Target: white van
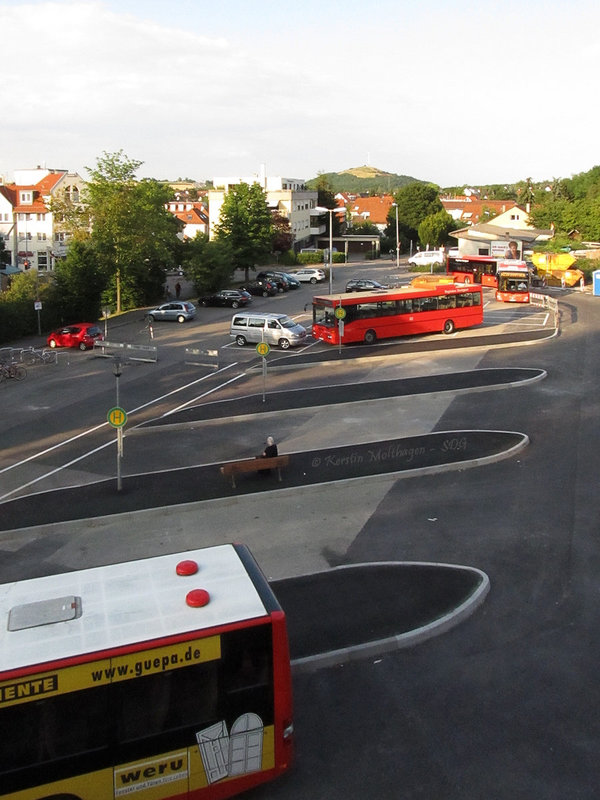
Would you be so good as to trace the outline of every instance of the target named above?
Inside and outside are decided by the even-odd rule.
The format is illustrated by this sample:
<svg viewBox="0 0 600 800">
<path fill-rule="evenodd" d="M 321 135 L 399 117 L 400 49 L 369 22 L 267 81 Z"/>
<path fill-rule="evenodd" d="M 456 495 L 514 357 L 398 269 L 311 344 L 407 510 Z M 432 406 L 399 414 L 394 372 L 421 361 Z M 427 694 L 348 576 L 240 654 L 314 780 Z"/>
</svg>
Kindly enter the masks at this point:
<svg viewBox="0 0 600 800">
<path fill-rule="evenodd" d="M 282 349 L 287 349 L 291 346 L 302 344 L 307 336 L 307 330 L 302 326 L 294 322 L 291 318 L 284 314 L 251 312 L 239 312 L 231 320 L 230 335 L 240 347 L 248 342 L 253 343 L 265 342 L 271 345 L 277 345 Z"/>
<path fill-rule="evenodd" d="M 433 267 L 441 266 L 445 261 L 445 255 L 443 250 L 428 250 L 426 251 L 418 251 L 408 259 L 408 264 L 418 266 L 435 266 Z"/>
</svg>

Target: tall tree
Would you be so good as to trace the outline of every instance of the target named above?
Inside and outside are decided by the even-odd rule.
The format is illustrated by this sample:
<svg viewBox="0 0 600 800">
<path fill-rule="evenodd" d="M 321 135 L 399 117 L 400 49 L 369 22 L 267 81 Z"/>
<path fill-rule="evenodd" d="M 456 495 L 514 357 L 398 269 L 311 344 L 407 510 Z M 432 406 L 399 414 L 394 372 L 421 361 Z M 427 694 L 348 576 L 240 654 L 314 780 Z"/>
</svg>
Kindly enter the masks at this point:
<svg viewBox="0 0 600 800">
<path fill-rule="evenodd" d="M 91 239 L 97 254 L 98 264 L 111 288 L 109 292 L 115 299 L 117 311 L 151 302 L 161 295 L 166 270 L 175 265 L 180 244 L 177 238 L 178 222 L 166 207 L 171 194 L 169 187 L 154 180 L 136 181 L 135 174 L 142 162 L 130 159 L 121 151 L 111 154 L 106 153 L 97 160 L 97 167 L 89 170 L 91 179 L 86 188 L 86 201 L 89 207 L 93 224 Z"/>
<path fill-rule="evenodd" d="M 394 199 L 397 205 L 399 224 L 399 228 L 404 238 L 414 241 L 418 239 L 418 229 L 423 219 L 444 210 L 439 197 L 439 189 L 432 184 L 418 183 L 411 183 L 399 190 L 396 194 Z M 392 222 L 392 215 L 395 223 L 395 208 L 393 214 L 389 213 L 388 222 Z"/>
<path fill-rule="evenodd" d="M 216 239 L 227 241 L 231 248 L 233 265 L 234 269 L 243 269 L 245 273 L 245 280 L 249 281 L 249 270 L 259 264 L 264 263 L 271 252 L 273 233 L 272 217 L 266 201 L 266 196 L 259 184 L 240 183 L 232 186 L 225 195 L 221 210 L 219 223 L 215 227 Z"/>
<path fill-rule="evenodd" d="M 227 285 L 231 281 L 233 271 L 231 250 L 226 240 L 209 241 L 208 234 L 198 233 L 194 238 L 184 243 L 182 262 L 186 276 L 194 282 L 195 290 L 199 295 L 215 291 Z"/>
<path fill-rule="evenodd" d="M 418 233 L 422 246 L 438 247 L 446 244 L 450 241 L 449 232 L 456 229 L 456 221 L 444 210 L 428 216 L 419 224 Z"/>
</svg>

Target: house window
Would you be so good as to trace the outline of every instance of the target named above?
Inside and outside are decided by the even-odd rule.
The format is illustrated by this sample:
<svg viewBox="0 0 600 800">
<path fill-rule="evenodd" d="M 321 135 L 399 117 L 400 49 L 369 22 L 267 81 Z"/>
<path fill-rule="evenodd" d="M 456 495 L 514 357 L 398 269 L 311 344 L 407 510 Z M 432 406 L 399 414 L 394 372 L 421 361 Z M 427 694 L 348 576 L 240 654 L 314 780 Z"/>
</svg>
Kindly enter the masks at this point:
<svg viewBox="0 0 600 800">
<path fill-rule="evenodd" d="M 38 269 L 41 270 L 46 270 L 48 267 L 48 262 L 47 253 L 38 253 Z"/>
<path fill-rule="evenodd" d="M 46 233 L 42 233 L 38 232 L 37 235 L 37 240 L 40 241 L 46 241 L 47 236 Z"/>
<path fill-rule="evenodd" d="M 31 204 L 32 202 L 32 192 L 30 191 L 21 191 L 20 194 L 20 202 L 24 204 Z"/>
</svg>

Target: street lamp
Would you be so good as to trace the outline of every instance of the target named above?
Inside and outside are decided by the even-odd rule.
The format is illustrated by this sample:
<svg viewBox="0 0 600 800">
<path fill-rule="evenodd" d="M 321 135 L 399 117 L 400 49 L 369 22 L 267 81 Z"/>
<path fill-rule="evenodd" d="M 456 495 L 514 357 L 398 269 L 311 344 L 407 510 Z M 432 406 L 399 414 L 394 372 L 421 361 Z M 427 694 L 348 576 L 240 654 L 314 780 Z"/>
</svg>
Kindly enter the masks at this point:
<svg viewBox="0 0 600 800">
<path fill-rule="evenodd" d="M 333 265 L 332 242 L 332 219 L 333 213 L 346 213 L 346 208 L 344 207 L 326 208 L 317 206 L 312 211 L 318 214 L 329 213 L 329 294 L 333 294 Z"/>
<path fill-rule="evenodd" d="M 122 425 L 117 428 L 117 491 L 121 491 L 122 487 L 121 466 L 121 461 L 123 452 L 122 437 Z M 120 357 L 115 357 L 113 363 L 113 370 L 116 381 L 116 409 L 120 409 L 119 379 L 122 371 L 122 365 Z"/>
<path fill-rule="evenodd" d="M 398 207 L 398 203 L 392 203 L 392 206 L 395 207 L 395 218 L 396 240 L 396 267 L 399 272 L 399 228 Z"/>
</svg>

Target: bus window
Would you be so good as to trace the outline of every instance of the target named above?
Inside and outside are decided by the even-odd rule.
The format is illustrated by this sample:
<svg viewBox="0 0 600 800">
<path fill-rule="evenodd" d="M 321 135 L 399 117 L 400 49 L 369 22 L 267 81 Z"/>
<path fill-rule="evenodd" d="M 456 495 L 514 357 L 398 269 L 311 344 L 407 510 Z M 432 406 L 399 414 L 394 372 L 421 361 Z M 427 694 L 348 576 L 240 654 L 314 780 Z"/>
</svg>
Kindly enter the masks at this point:
<svg viewBox="0 0 600 800">
<path fill-rule="evenodd" d="M 456 307 L 456 295 L 447 295 L 438 297 L 438 309 L 451 309 Z"/>
</svg>

